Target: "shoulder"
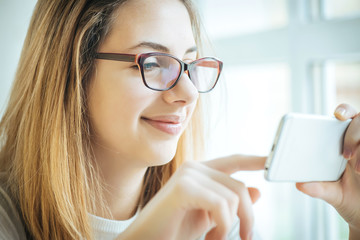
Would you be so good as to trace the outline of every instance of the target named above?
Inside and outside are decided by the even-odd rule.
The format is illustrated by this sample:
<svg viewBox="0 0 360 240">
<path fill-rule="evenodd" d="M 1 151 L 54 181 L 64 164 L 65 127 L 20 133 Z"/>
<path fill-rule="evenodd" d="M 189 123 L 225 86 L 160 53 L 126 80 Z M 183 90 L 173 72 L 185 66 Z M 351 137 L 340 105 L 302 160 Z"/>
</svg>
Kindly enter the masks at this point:
<svg viewBox="0 0 360 240">
<path fill-rule="evenodd" d="M 26 237 L 23 224 L 19 216 L 18 210 L 15 205 L 12 201 L 6 189 L 4 182 L 4 177 L 5 177 L 4 173 L 0 173 L 0 239 L 19 240 L 27 239 Z"/>
</svg>

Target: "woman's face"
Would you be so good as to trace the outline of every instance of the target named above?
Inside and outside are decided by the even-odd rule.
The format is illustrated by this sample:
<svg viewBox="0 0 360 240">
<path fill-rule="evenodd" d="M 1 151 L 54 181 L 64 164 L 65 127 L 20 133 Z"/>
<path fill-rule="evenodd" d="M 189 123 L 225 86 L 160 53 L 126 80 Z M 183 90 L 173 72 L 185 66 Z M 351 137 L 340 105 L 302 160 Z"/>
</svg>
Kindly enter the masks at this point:
<svg viewBox="0 0 360 240">
<path fill-rule="evenodd" d="M 93 129 L 95 154 L 99 155 L 105 152 L 117 152 L 117 161 L 142 167 L 164 164 L 171 160 L 175 154 L 178 140 L 190 120 L 198 98 L 198 93 L 187 74 L 183 74 L 175 87 L 170 90 L 161 92 L 152 90 L 146 87 L 143 82 L 139 70 L 134 67 L 134 63 L 105 60 L 96 60 L 96 68 L 89 91 L 89 105 L 90 119 Z M 179 0 L 134 0 L 127 3 L 119 8 L 115 15 L 115 21 L 108 36 L 100 47 L 99 52 L 135 54 L 149 52 L 163 52 L 168 53 L 186 62 L 194 61 L 196 57 L 195 42 L 188 13 L 186 8 Z"/>
</svg>

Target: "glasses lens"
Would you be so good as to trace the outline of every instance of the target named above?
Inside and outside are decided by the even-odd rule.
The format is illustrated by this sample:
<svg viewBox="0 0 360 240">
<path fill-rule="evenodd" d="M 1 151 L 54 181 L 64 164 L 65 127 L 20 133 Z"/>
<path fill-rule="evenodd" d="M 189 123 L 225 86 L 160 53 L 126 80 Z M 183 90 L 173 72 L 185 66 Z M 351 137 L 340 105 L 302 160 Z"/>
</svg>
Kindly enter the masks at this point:
<svg viewBox="0 0 360 240">
<path fill-rule="evenodd" d="M 190 71 L 190 73 L 191 79 L 194 84 L 200 93 L 201 92 L 206 92 L 212 89 L 215 85 L 217 81 L 220 70 L 220 63 L 216 60 L 212 58 L 204 58 L 202 59 L 196 60 L 196 61 L 192 63 L 192 67 Z"/>
<path fill-rule="evenodd" d="M 166 90 L 170 88 L 175 84 L 181 70 L 181 66 L 179 62 L 175 59 L 171 57 L 167 56 L 159 55 L 150 56 L 145 59 L 143 63 L 143 70 L 146 83 L 148 87 L 159 90 Z"/>
</svg>

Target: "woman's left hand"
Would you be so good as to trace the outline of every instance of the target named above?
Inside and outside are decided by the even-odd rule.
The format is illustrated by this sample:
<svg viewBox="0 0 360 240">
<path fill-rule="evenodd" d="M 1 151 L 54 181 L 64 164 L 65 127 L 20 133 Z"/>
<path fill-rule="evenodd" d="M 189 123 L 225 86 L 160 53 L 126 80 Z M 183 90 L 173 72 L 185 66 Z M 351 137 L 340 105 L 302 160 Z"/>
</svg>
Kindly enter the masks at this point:
<svg viewBox="0 0 360 240">
<path fill-rule="evenodd" d="M 343 121 L 351 118 L 352 120 L 345 134 L 343 146 L 343 156 L 348 159 L 348 163 L 341 179 L 335 182 L 321 182 L 301 183 L 297 183 L 297 188 L 304 193 L 316 198 L 319 198 L 331 204 L 348 223 L 350 230 L 350 239 L 360 239 L 360 145 L 360 115 L 352 106 L 345 104 L 341 104 L 336 108 L 335 113 L 336 118 Z"/>
</svg>

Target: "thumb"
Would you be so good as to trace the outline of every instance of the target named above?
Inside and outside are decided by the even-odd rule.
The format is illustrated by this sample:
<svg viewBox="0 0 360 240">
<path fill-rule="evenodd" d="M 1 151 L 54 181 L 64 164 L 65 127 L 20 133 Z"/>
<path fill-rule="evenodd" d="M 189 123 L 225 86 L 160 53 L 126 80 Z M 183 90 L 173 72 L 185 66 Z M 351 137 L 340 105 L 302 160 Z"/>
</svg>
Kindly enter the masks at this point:
<svg viewBox="0 0 360 240">
<path fill-rule="evenodd" d="M 355 108 L 348 104 L 341 104 L 336 107 L 334 114 L 336 118 L 343 121 L 351 118 L 351 119 L 355 117 L 358 113 Z"/>
<path fill-rule="evenodd" d="M 296 188 L 300 191 L 312 197 L 321 199 L 334 206 L 335 207 L 341 203 L 342 196 L 342 192 L 340 184 L 340 182 L 308 182 L 306 183 L 296 183 Z"/>
</svg>

